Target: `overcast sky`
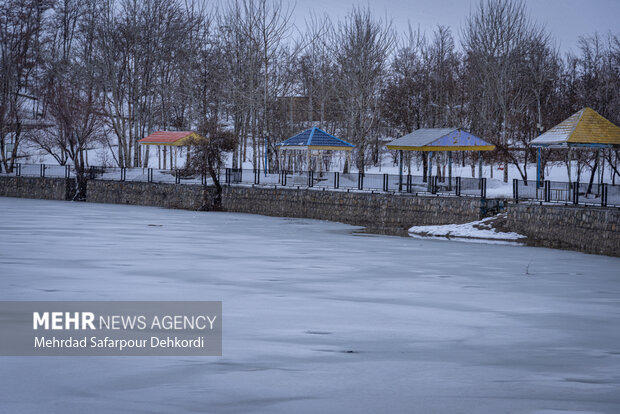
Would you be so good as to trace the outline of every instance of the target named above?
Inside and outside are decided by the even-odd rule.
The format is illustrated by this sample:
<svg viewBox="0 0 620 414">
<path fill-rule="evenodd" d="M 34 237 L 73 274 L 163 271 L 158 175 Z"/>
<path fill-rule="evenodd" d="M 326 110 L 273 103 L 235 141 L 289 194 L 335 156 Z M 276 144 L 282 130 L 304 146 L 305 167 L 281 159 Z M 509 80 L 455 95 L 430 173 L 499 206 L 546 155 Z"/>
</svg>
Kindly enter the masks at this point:
<svg viewBox="0 0 620 414">
<path fill-rule="evenodd" d="M 370 7 L 377 15 L 391 19 L 395 28 L 401 32 L 406 32 L 409 20 L 414 28 L 418 27 L 430 34 L 438 24 L 450 26 L 458 42 L 460 28 L 469 14 L 479 4 L 479 0 L 376 0 L 372 1 L 362 0 L 315 0 L 309 1 L 297 0 L 293 17 L 300 30 L 305 27 L 304 18 L 311 12 L 319 14 L 328 13 L 334 22 L 345 17 L 354 4 Z M 592 34 L 596 31 L 604 35 L 608 30 L 620 35 L 620 0 L 526 0 L 528 9 L 532 17 L 550 31 L 562 52 L 573 51 L 577 52 L 577 41 L 579 36 Z M 282 0 L 284 4 L 295 4 L 295 0 Z"/>
</svg>

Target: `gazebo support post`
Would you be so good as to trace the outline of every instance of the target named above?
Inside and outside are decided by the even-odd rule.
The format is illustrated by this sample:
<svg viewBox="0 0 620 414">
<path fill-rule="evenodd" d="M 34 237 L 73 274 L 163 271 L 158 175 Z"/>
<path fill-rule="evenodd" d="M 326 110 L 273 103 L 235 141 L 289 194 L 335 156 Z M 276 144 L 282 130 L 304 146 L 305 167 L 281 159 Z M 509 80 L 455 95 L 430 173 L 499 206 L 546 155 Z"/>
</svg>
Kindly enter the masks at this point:
<svg viewBox="0 0 620 414">
<path fill-rule="evenodd" d="M 537 184 L 536 186 L 538 190 L 541 186 L 541 147 L 538 147 L 537 150 Z"/>
<path fill-rule="evenodd" d="M 572 149 L 570 146 L 568 147 L 567 160 L 568 177 L 569 187 L 572 183 L 571 165 L 572 161 Z"/>
<path fill-rule="evenodd" d="M 481 179 L 482 177 L 482 158 L 481 151 L 478 151 L 478 178 Z M 505 167 L 506 169 L 506 166 Z"/>
<path fill-rule="evenodd" d="M 599 173 L 600 173 L 599 185 L 601 185 L 604 183 L 604 179 L 605 161 L 605 157 L 603 156 L 600 161 Z"/>
<path fill-rule="evenodd" d="M 310 171 L 311 167 L 311 155 L 310 151 L 311 151 L 309 147 L 307 147 L 306 156 L 307 167 L 307 171 Z"/>
<path fill-rule="evenodd" d="M 448 187 L 449 191 L 451 191 L 452 183 L 452 151 L 448 151 Z"/>
<path fill-rule="evenodd" d="M 345 164 L 343 168 L 343 173 L 349 173 L 351 167 L 352 157 L 351 155 L 352 151 L 347 151 L 345 162 Z"/>
<path fill-rule="evenodd" d="M 403 151 L 401 150 L 399 150 L 399 192 L 402 192 L 403 172 Z"/>
<path fill-rule="evenodd" d="M 602 169 L 600 163 L 600 149 L 597 149 L 596 154 L 596 165 L 598 169 L 597 174 L 599 189 L 602 181 L 602 179 L 601 181 L 602 175 L 601 176 Z"/>
<path fill-rule="evenodd" d="M 167 146 L 163 146 L 163 168 L 164 170 L 167 169 Z"/>
<path fill-rule="evenodd" d="M 428 172 L 427 177 L 428 175 L 428 180 L 430 180 L 432 176 L 432 164 L 433 152 L 431 151 L 429 151 L 428 156 Z"/>
</svg>

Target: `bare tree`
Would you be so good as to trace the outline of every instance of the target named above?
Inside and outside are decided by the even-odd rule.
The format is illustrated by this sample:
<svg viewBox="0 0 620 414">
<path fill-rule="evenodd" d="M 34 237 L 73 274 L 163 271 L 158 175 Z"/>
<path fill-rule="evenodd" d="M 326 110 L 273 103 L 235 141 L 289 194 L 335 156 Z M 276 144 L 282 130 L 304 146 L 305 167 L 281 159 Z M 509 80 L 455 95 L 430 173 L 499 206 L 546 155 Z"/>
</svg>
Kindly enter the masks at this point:
<svg viewBox="0 0 620 414">
<path fill-rule="evenodd" d="M 470 79 L 470 99 L 471 105 L 470 117 L 478 119 L 473 122 L 474 130 L 494 143 L 503 156 L 504 166 L 504 181 L 508 182 L 508 165 L 511 155 L 510 151 L 515 142 L 510 135 L 515 131 L 513 118 L 525 110 L 532 98 L 531 90 L 525 84 L 530 81 L 524 74 L 524 64 L 528 47 L 532 38 L 544 39 L 543 30 L 531 22 L 522 0 L 481 0 L 476 12 L 469 16 L 462 32 L 462 42 L 466 55 Z"/>
<path fill-rule="evenodd" d="M 208 122 L 200 126 L 199 130 L 207 140 L 203 139 L 193 142 L 191 146 L 191 156 L 186 167 L 188 171 L 210 176 L 214 183 L 216 193 L 212 201 L 214 210 L 221 209 L 221 201 L 222 187 L 219 180 L 219 171 L 223 164 L 224 160 L 223 153 L 232 151 L 235 145 L 235 138 L 233 132 L 223 130 L 219 125 Z"/>
<path fill-rule="evenodd" d="M 358 170 L 363 174 L 366 164 L 366 150 L 372 135 L 378 124 L 380 91 L 384 84 L 387 59 L 395 43 L 395 37 L 390 23 L 383 22 L 375 19 L 369 9 L 354 8 L 351 12 L 335 31 L 332 43 L 337 66 L 338 86 L 338 95 L 345 114 L 344 122 L 346 126 L 347 136 L 351 138 L 356 145 L 357 158 L 356 162 Z"/>
<path fill-rule="evenodd" d="M 53 126 L 39 133 L 44 136 L 43 142 L 53 142 L 56 147 L 72 161 L 76 176 L 76 199 L 84 199 L 86 188 L 86 162 L 85 153 L 92 144 L 100 139 L 102 124 L 100 116 L 101 112 L 101 96 L 98 87 L 98 74 L 95 69 L 93 48 L 95 32 L 94 21 L 97 15 L 97 2 L 93 0 L 82 1 L 70 0 L 62 0 L 54 10 L 54 19 L 51 25 L 53 35 L 49 44 L 49 50 L 46 62 L 43 91 L 45 109 L 49 119 L 53 121 Z"/>
<path fill-rule="evenodd" d="M 39 46 L 45 11 L 50 7 L 52 1 L 22 0 L 6 0 L 0 4 L 0 159 L 1 163 L 0 168 L 8 172 L 12 171 L 18 156 L 18 151 L 23 138 L 23 132 L 31 125 L 27 125 L 27 120 L 33 121 L 38 116 L 36 108 L 28 107 L 28 103 L 32 104 L 32 96 L 35 92 L 33 87 L 39 62 Z M 8 151 L 8 144 L 12 144 L 12 149 Z"/>
</svg>

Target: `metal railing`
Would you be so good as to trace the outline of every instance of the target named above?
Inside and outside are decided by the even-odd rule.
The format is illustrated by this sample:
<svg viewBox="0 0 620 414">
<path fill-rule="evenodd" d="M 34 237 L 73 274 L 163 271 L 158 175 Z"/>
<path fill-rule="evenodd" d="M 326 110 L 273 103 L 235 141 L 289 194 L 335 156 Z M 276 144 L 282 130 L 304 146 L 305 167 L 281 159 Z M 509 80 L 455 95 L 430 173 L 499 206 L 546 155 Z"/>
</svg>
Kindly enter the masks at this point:
<svg viewBox="0 0 620 414">
<path fill-rule="evenodd" d="M 423 176 L 402 175 L 402 182 L 398 174 L 321 172 L 313 171 L 292 171 L 266 172 L 256 169 L 244 169 L 226 168 L 224 173 L 225 179 L 225 184 L 232 185 L 238 184 L 276 186 L 304 188 L 319 188 L 339 190 L 349 190 L 370 191 L 417 194 L 432 194 L 462 196 L 486 197 L 486 179 L 453 177 L 452 179 L 435 177 L 430 177 L 425 181 Z"/>
<path fill-rule="evenodd" d="M 620 185 L 612 185 L 604 183 L 599 184 L 594 182 L 593 184 L 576 182 L 570 183 L 545 180 L 540 182 L 538 186 L 536 180 L 523 180 L 513 179 L 513 199 L 517 202 L 525 200 L 551 203 L 555 203 L 609 206 L 620 206 Z"/>
<path fill-rule="evenodd" d="M 39 177 L 62 178 L 70 178 L 71 176 L 75 176 L 75 172 L 72 166 L 68 165 L 64 165 L 30 164 L 24 164 L 18 163 L 14 166 L 12 175 L 27 177 Z"/>
<path fill-rule="evenodd" d="M 486 198 L 486 178 L 468 178 L 460 177 L 444 178 L 433 176 L 430 180 L 428 187 L 428 192 L 435 194 L 462 196 L 474 196 L 484 198 Z"/>
</svg>

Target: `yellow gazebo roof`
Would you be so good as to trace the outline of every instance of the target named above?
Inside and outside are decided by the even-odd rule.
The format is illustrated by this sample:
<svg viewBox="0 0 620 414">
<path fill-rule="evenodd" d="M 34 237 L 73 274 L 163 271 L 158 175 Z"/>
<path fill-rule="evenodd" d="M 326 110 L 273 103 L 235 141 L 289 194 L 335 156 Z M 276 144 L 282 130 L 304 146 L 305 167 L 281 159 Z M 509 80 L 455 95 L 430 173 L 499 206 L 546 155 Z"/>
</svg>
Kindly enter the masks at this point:
<svg viewBox="0 0 620 414">
<path fill-rule="evenodd" d="M 620 128 L 590 108 L 586 107 L 571 116 L 530 142 L 532 146 L 549 147 L 568 147 L 572 146 L 593 147 L 620 147 Z"/>
</svg>

